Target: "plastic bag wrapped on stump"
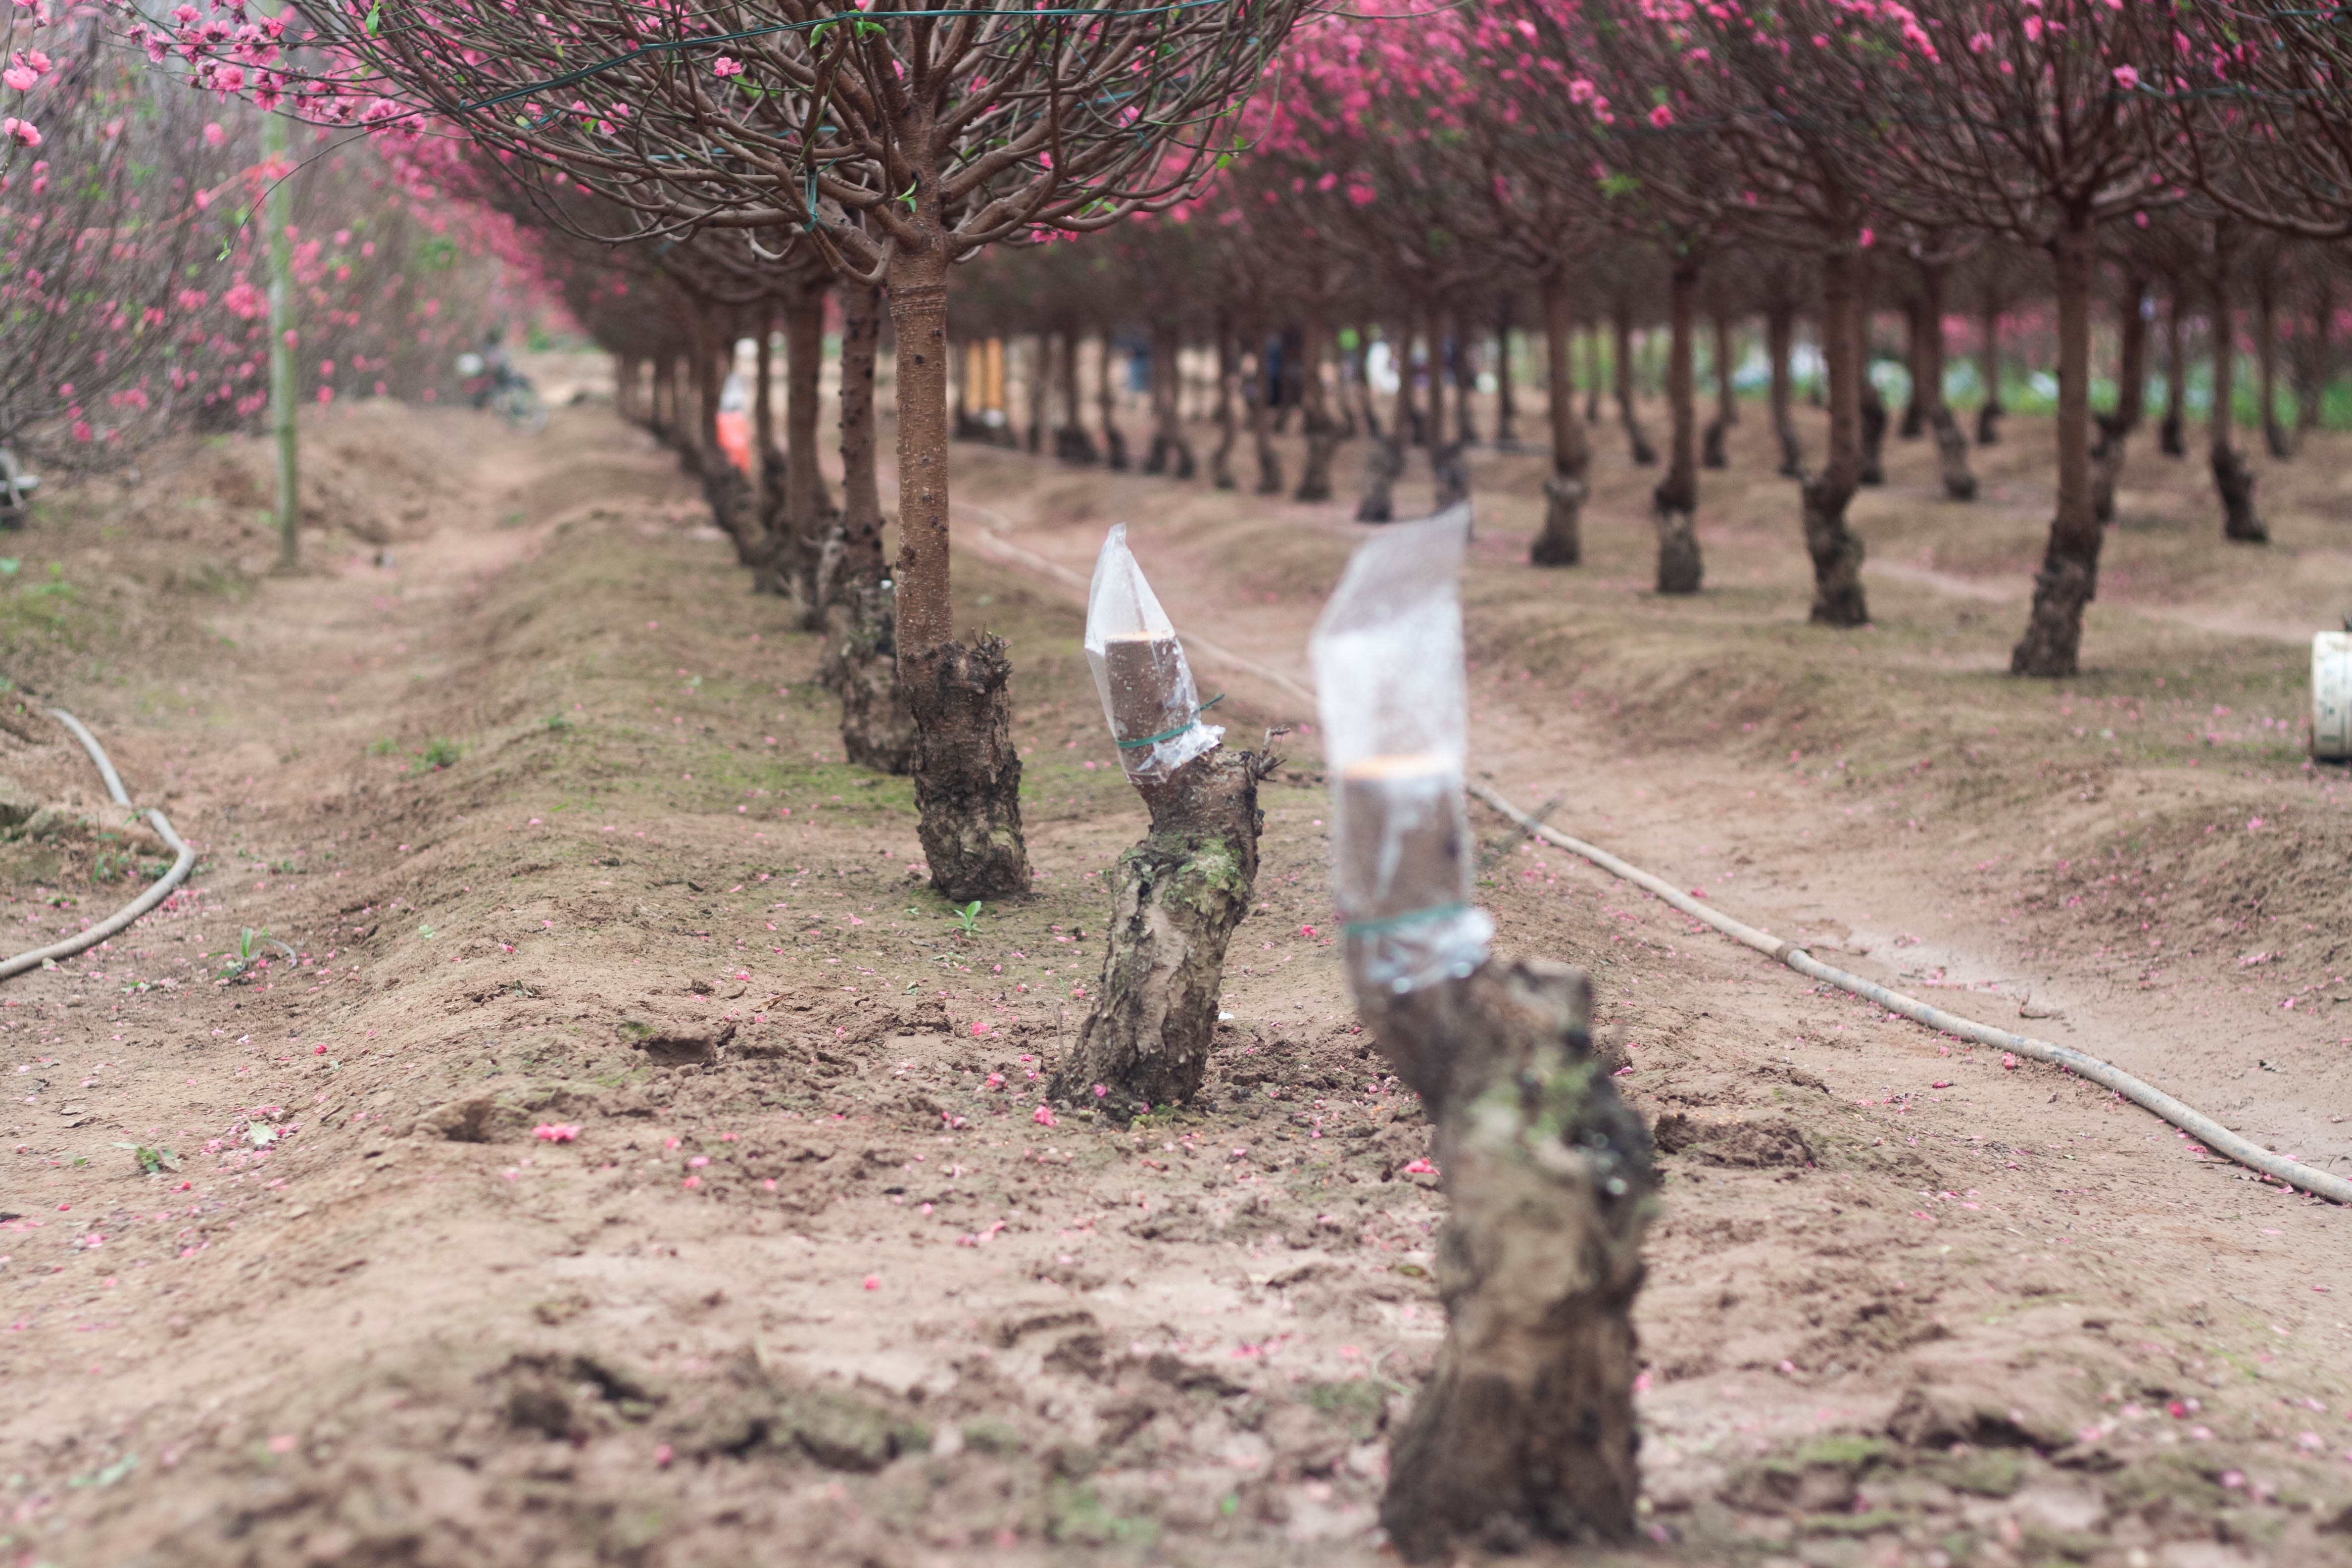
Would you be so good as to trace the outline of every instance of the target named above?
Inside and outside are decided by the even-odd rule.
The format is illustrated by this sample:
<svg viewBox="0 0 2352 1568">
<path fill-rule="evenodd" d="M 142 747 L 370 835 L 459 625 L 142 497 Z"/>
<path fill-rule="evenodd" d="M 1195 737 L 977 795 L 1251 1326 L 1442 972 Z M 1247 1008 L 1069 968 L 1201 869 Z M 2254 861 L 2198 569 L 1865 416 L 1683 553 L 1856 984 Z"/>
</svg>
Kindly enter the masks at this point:
<svg viewBox="0 0 2352 1568">
<path fill-rule="evenodd" d="M 1084 646 L 1125 773 L 1131 781 L 1164 779 L 1191 760 L 1217 747 L 1223 729 L 1202 723 L 1196 687 L 1180 640 L 1127 545 L 1124 523 L 1110 529 L 1092 577 Z"/>
<path fill-rule="evenodd" d="M 1473 973 L 1486 957 L 1494 923 L 1470 902 L 1475 868 L 1463 786 L 1466 738 L 1466 686 L 1456 576 L 1471 523 L 1466 504 L 1420 522 L 1394 526 L 1359 548 L 1317 624 L 1310 643 L 1332 799 L 1335 898 L 1344 926 L 1350 979 L 1360 990 L 1397 994 Z"/>
</svg>

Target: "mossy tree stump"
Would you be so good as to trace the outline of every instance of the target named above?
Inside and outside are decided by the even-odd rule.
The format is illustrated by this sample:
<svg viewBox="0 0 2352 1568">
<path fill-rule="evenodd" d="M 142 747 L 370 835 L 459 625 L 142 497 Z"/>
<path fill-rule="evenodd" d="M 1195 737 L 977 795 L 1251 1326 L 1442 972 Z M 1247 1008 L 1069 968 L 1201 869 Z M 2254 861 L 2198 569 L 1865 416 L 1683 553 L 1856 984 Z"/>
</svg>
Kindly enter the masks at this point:
<svg viewBox="0 0 2352 1568">
<path fill-rule="evenodd" d="M 1025 896 L 1030 881 L 1018 797 L 1022 766 L 1011 737 L 1010 661 L 1002 637 L 976 632 L 969 644 L 950 642 L 910 653 L 901 644 L 896 656 L 896 673 L 916 728 L 914 771 L 919 836 L 930 869 L 933 888 L 952 902 Z"/>
<path fill-rule="evenodd" d="M 1217 749 L 1192 759 L 1165 778 L 1135 780 L 1151 816 L 1151 832 L 1121 858 L 1104 963 L 1073 1052 L 1056 1069 L 1051 1084 L 1055 1097 L 1124 1118 L 1144 1108 L 1185 1102 L 1201 1088 L 1217 1021 L 1223 961 L 1232 931 L 1247 912 L 1258 866 L 1258 840 L 1264 819 L 1255 795 L 1265 764 L 1259 754 Z"/>
<path fill-rule="evenodd" d="M 1448 1334 L 1431 1378 L 1393 1444 L 1381 1520 L 1404 1559 L 1425 1563 L 1464 1547 L 1509 1551 L 1537 1542 L 1619 1542 L 1633 1538 L 1639 1487 L 1632 1387 L 1639 1367 L 1631 1310 L 1643 1277 L 1641 1247 L 1654 1189 L 1649 1139 L 1591 1047 L 1591 986 L 1581 972 L 1540 961 L 1490 961 L 1467 978 L 1395 996 L 1359 992 L 1359 1009 L 1398 1073 L 1421 1097 L 1436 1124 L 1433 1144 L 1451 1208 L 1438 1250 L 1436 1276 L 1448 1315 Z"/>
</svg>

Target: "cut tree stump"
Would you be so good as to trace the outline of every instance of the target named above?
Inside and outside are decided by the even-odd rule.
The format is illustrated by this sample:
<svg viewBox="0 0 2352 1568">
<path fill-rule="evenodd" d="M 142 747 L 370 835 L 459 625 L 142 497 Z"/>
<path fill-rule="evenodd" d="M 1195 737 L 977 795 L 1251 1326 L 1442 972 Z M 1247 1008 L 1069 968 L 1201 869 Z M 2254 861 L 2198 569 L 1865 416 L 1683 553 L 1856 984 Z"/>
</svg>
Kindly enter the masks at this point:
<svg viewBox="0 0 2352 1568">
<path fill-rule="evenodd" d="M 1451 1209 L 1435 1261 L 1448 1334 L 1429 1382 L 1393 1443 L 1381 1520 L 1404 1559 L 1427 1563 L 1465 1548 L 1513 1551 L 1538 1542 L 1622 1542 L 1634 1538 L 1639 1483 L 1632 1392 L 1639 1363 L 1631 1310 L 1644 1274 L 1640 1247 L 1655 1191 L 1650 1142 L 1639 1118 L 1619 1097 L 1591 1041 L 1591 988 L 1582 973 L 1555 963 L 1491 960 L 1470 976 L 1397 996 L 1358 991 L 1359 1010 L 1399 1074 L 1421 1097 L 1436 1124 L 1433 1146 Z"/>
<path fill-rule="evenodd" d="M 1263 816 L 1256 804 L 1256 787 L 1267 763 L 1260 753 L 1229 752 L 1221 747 L 1192 759 L 1163 780 L 1134 780 L 1151 815 L 1151 832 L 1122 856 L 1104 964 L 1073 1053 L 1056 1068 L 1050 1089 L 1056 1099 L 1100 1110 L 1123 1121 L 1142 1109 L 1187 1102 L 1201 1087 L 1217 1021 L 1223 961 L 1231 933 L 1248 910 L 1256 872 Z"/>
</svg>

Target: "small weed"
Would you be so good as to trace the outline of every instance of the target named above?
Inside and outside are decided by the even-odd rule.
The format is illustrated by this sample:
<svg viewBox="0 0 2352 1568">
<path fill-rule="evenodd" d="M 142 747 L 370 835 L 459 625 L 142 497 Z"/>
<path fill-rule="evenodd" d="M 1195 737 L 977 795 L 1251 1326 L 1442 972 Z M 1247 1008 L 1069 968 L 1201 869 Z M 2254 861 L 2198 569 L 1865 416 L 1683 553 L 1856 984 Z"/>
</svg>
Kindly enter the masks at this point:
<svg viewBox="0 0 2352 1568">
<path fill-rule="evenodd" d="M 982 900 L 974 900 L 967 905 L 951 911 L 953 918 L 958 921 L 961 933 L 968 936 L 975 934 L 979 917 L 983 906 Z"/>
<path fill-rule="evenodd" d="M 561 733 L 574 728 L 574 722 L 567 716 L 560 712 L 547 716 L 545 726 L 549 731 Z"/>
<path fill-rule="evenodd" d="M 296 874 L 298 868 L 293 860 L 289 858 L 268 862 L 268 869 L 274 873 L 285 875 Z"/>
<path fill-rule="evenodd" d="M 437 738 L 429 742 L 424 749 L 417 753 L 417 761 L 411 771 L 417 773 L 444 770 L 455 764 L 463 754 L 457 742 L 442 738 Z"/>
<path fill-rule="evenodd" d="M 272 937 L 266 929 L 243 928 L 234 955 L 228 956 L 222 972 L 222 978 L 233 980 L 244 975 L 257 963 L 267 963 L 260 952 L 264 943 L 278 947 L 290 960 L 298 960 L 298 955 L 289 946 Z"/>
<path fill-rule="evenodd" d="M 427 924 L 421 924 L 418 928 L 418 935 L 424 940 L 430 941 L 435 939 L 438 934 L 434 928 Z"/>
<path fill-rule="evenodd" d="M 380 738 L 369 743 L 366 752 L 371 756 L 381 757 L 392 754 L 395 749 L 394 742 L 387 738 Z"/>
<path fill-rule="evenodd" d="M 180 1156 L 173 1151 L 166 1147 L 142 1145 L 131 1143 L 117 1143 L 118 1147 L 130 1149 L 142 1174 L 151 1177 L 169 1172 L 176 1172 L 180 1166 Z"/>
<path fill-rule="evenodd" d="M 0 558 L 0 575 L 12 576 L 17 574 L 21 567 L 21 560 L 17 558 Z"/>
</svg>

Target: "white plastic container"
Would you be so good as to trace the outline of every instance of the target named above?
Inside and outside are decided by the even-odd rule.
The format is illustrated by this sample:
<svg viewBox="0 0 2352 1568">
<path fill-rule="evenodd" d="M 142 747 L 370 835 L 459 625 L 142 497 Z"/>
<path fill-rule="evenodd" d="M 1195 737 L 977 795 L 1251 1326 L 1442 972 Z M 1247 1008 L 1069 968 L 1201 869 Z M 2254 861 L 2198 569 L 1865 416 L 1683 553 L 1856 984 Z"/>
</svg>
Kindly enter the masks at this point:
<svg viewBox="0 0 2352 1568">
<path fill-rule="evenodd" d="M 2314 638 L 2312 658 L 2312 755 L 2315 760 L 2352 762 L 2352 631 L 2317 634 Z"/>
</svg>

